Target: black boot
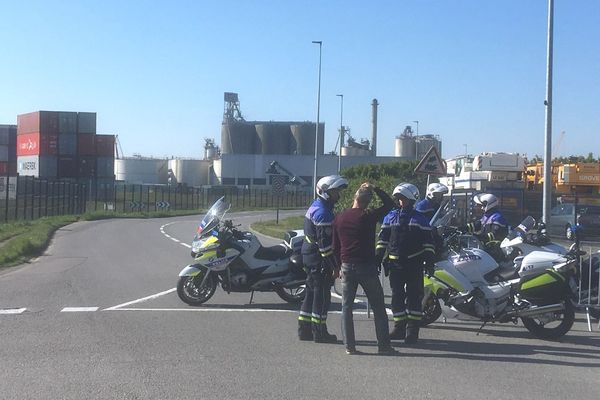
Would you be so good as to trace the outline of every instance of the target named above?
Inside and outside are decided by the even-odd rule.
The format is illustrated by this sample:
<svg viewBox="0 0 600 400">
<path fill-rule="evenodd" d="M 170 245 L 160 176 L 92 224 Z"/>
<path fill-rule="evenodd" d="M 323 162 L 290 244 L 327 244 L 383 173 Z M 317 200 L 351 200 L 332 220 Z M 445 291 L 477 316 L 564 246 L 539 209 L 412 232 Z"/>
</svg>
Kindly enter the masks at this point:
<svg viewBox="0 0 600 400">
<path fill-rule="evenodd" d="M 337 343 L 337 336 L 333 334 L 328 333 L 327 328 L 325 324 L 313 324 L 313 336 L 314 342 L 319 343 Z"/>
<path fill-rule="evenodd" d="M 406 331 L 407 323 L 406 319 L 401 321 L 396 321 L 394 325 L 394 327 L 391 333 L 390 334 L 390 340 L 404 340 L 406 336 Z"/>
<path fill-rule="evenodd" d="M 420 321 L 416 320 L 410 320 L 407 325 L 406 333 L 405 344 L 413 344 L 417 343 L 418 339 L 420 325 Z"/>
<path fill-rule="evenodd" d="M 312 324 L 311 322 L 304 321 L 300 321 L 299 319 L 298 324 L 298 336 L 301 341 L 312 341 L 313 339 Z"/>
</svg>

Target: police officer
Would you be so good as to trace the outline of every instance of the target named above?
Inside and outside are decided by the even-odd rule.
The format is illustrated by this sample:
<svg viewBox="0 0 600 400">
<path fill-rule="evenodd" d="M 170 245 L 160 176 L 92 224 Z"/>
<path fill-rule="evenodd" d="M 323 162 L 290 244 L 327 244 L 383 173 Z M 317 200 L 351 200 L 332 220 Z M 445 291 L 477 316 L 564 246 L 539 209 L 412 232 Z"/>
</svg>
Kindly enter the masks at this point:
<svg viewBox="0 0 600 400">
<path fill-rule="evenodd" d="M 401 208 L 390 223 L 390 236 L 387 248 L 388 256 L 384 263 L 388 263 L 390 284 L 392 291 L 392 308 L 394 323 L 394 328 L 390 335 L 391 340 L 399 340 L 404 339 L 407 344 L 417 343 L 422 313 L 423 281 L 423 269 L 432 267 L 435 253 L 431 229 L 427 219 L 424 215 L 415 210 L 414 206 L 419 197 L 419 192 L 416 186 L 409 183 L 400 183 L 393 191 L 394 198 L 398 201 Z"/>
<path fill-rule="evenodd" d="M 333 209 L 340 197 L 340 191 L 348 186 L 347 179 L 338 175 L 330 175 L 322 178 L 318 181 L 316 187 L 317 197 L 306 212 L 304 222 L 304 232 L 305 236 L 301 251 L 303 263 L 307 270 L 306 295 L 301 307 L 298 331 L 300 340 L 313 340 L 319 343 L 333 343 L 337 341 L 337 337 L 327 332 L 326 321 L 331 298 L 330 292 L 334 277 L 338 272 L 339 268 L 335 260 L 332 244 L 332 240 L 334 215 Z"/>
<path fill-rule="evenodd" d="M 508 235 L 508 224 L 504 217 L 498 208 L 499 203 L 496 195 L 485 193 L 474 195 L 473 201 L 481 207 L 483 214 L 480 220 L 466 224 L 466 231 L 473 234 L 483 242 L 486 250 L 497 260 L 501 261 L 503 255 L 499 245 L 504 238 Z"/>
<path fill-rule="evenodd" d="M 444 194 L 448 193 L 448 187 L 440 183 L 432 183 L 427 186 L 426 198 L 421 200 L 416 203 L 415 209 L 425 216 L 429 222 L 431 220 L 438 210 L 442 202 Z"/>
</svg>

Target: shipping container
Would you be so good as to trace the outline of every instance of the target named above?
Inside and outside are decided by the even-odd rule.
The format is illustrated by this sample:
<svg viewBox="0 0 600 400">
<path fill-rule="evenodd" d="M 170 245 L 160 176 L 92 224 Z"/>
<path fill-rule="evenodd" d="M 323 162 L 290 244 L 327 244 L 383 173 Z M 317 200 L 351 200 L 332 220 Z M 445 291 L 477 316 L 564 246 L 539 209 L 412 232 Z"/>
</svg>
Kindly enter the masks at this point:
<svg viewBox="0 0 600 400">
<path fill-rule="evenodd" d="M 57 176 L 60 178 L 73 178 L 78 177 L 79 173 L 77 162 L 76 158 L 72 156 L 59 156 L 57 161 L 58 167 Z"/>
<path fill-rule="evenodd" d="M 114 157 L 98 157 L 97 160 L 96 175 L 100 178 L 114 177 Z"/>
<path fill-rule="evenodd" d="M 96 134 L 96 113 L 84 112 L 78 112 L 78 118 L 77 133 L 82 134 Z"/>
<path fill-rule="evenodd" d="M 17 136 L 16 151 L 17 158 L 19 156 L 42 155 L 42 156 L 49 155 L 58 155 L 58 134 L 50 135 L 40 135 L 40 133 L 29 133 L 27 134 L 22 134 Z"/>
<path fill-rule="evenodd" d="M 16 125 L 0 125 L 0 145 L 8 145 L 16 143 Z"/>
<path fill-rule="evenodd" d="M 61 156 L 77 156 L 77 135 L 73 134 L 62 134 L 58 136 L 58 154 Z"/>
<path fill-rule="evenodd" d="M 88 177 L 96 177 L 96 157 L 79 157 L 78 168 L 79 173 L 79 177 L 83 178 Z"/>
<path fill-rule="evenodd" d="M 58 134 L 58 112 L 50 111 L 39 111 L 31 113 L 19 115 L 17 117 L 17 135 L 40 132 L 43 135 L 49 135 Z"/>
<path fill-rule="evenodd" d="M 78 145 L 78 156 L 96 156 L 96 135 L 92 134 L 81 134 L 77 135 Z"/>
<path fill-rule="evenodd" d="M 9 146 L 7 145 L 0 145 L 0 162 L 8 162 L 9 160 Z"/>
<path fill-rule="evenodd" d="M 99 157 L 114 157 L 115 135 L 96 135 L 96 155 Z"/>
<path fill-rule="evenodd" d="M 58 112 L 58 128 L 59 134 L 76 134 L 77 130 L 77 112 Z"/>
<path fill-rule="evenodd" d="M 28 156 L 19 156 L 17 159 L 17 171 L 20 175 L 29 176 L 33 176 L 43 178 L 57 178 L 57 156 L 31 155 Z"/>
</svg>

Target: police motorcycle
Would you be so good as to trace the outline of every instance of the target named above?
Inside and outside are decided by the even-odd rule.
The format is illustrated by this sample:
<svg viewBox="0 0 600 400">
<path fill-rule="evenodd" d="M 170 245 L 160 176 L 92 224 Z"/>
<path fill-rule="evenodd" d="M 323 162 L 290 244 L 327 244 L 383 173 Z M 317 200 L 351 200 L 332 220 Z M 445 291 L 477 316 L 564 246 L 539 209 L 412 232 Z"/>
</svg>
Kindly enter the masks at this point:
<svg viewBox="0 0 600 400">
<path fill-rule="evenodd" d="M 547 234 L 544 223 L 537 223 L 533 217 L 527 216 L 515 229 L 511 230 L 505 239 L 499 244 L 505 256 L 511 261 L 517 256 L 524 256 L 534 251 L 545 251 L 565 255 L 569 250 L 558 244 L 551 241 Z"/>
<path fill-rule="evenodd" d="M 219 284 L 227 293 L 236 292 L 273 291 L 289 304 L 298 304 L 304 299 L 306 274 L 303 269 L 301 257 L 299 251 L 303 238 L 302 231 L 291 231 L 286 234 L 286 238 L 281 244 L 270 247 L 263 247 L 257 237 L 252 233 L 236 229 L 231 220 L 223 219 L 231 206 L 222 196 L 211 207 L 201 221 L 192 242 L 191 254 L 194 259 L 193 263 L 185 267 L 179 274 L 177 292 L 181 300 L 190 305 L 197 306 L 203 304 L 213 296 Z"/>
<path fill-rule="evenodd" d="M 508 322 L 517 323 L 520 318 L 526 328 L 537 337 L 545 339 L 556 339 L 567 333 L 573 325 L 575 311 L 573 303 L 577 291 L 576 276 L 579 257 L 582 254 L 577 247 L 564 254 L 535 250 L 524 256 L 515 257 L 513 269 L 504 272 L 495 260 L 483 250 L 475 237 L 469 237 L 456 229 L 446 225 L 452 217 L 449 212 L 440 222 L 432 224 L 438 231 L 442 231 L 444 253 L 440 260 L 434 264 L 434 269 L 426 275 L 424 284 L 423 315 L 422 325 L 426 325 L 434 321 L 442 314 L 447 318 L 454 318 L 464 320 L 477 320 L 482 322 L 481 329 L 489 322 L 504 323 Z"/>
</svg>

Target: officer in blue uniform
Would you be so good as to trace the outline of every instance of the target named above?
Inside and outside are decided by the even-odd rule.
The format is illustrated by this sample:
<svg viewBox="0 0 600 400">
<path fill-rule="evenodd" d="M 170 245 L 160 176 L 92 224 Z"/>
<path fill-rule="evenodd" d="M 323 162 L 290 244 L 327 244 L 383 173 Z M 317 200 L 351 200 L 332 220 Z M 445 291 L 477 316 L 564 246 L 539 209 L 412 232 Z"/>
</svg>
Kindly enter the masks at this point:
<svg viewBox="0 0 600 400">
<path fill-rule="evenodd" d="M 318 343 L 334 343 L 338 340 L 335 335 L 328 333 L 326 323 L 331 297 L 331 288 L 334 278 L 339 269 L 334 256 L 332 235 L 333 233 L 332 224 L 334 220 L 334 206 L 340 198 L 340 191 L 348 186 L 347 180 L 339 175 L 331 175 L 322 178 L 318 181 L 316 187 L 317 197 L 306 212 L 304 222 L 304 232 L 305 236 L 301 251 L 303 263 L 307 271 L 306 290 L 306 295 L 301 307 L 299 318 L 298 334 L 300 340 L 313 340 Z"/>
<path fill-rule="evenodd" d="M 480 239 L 483 243 L 487 252 L 491 255 L 498 261 L 502 261 L 504 256 L 499 246 L 501 242 L 508 234 L 509 225 L 498 208 L 499 203 L 496 195 L 484 193 L 473 196 L 473 201 L 483 209 L 483 214 L 480 220 L 466 224 L 466 231 L 473 234 Z"/>
<path fill-rule="evenodd" d="M 388 264 L 390 284 L 392 291 L 392 308 L 394 323 L 394 328 L 390 334 L 391 340 L 400 340 L 404 339 L 407 344 L 417 343 L 422 313 L 423 281 L 423 268 L 432 268 L 435 252 L 431 228 L 426 217 L 414 209 L 415 204 L 419 196 L 417 187 L 409 183 L 401 183 L 393 190 L 393 195 L 402 208 L 390 220 L 390 234 L 387 249 L 387 259 L 383 262 Z"/>
<path fill-rule="evenodd" d="M 443 198 L 444 194 L 448 193 L 448 187 L 440 183 L 430 183 L 427 188 L 426 197 L 416 203 L 415 209 L 425 216 L 429 222 L 436 213 L 441 205 Z"/>
</svg>

